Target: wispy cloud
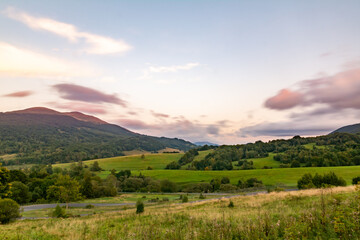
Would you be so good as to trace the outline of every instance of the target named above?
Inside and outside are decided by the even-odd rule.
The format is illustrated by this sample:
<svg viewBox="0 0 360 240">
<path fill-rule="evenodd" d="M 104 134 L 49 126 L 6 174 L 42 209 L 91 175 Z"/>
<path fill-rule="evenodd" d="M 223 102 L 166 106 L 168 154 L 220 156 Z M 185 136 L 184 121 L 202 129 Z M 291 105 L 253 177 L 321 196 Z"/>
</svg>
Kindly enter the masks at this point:
<svg viewBox="0 0 360 240">
<path fill-rule="evenodd" d="M 298 89 L 294 90 L 285 89 L 281 90 L 278 94 L 270 98 L 265 102 L 265 106 L 270 109 L 283 110 L 294 108 L 300 106 L 311 106 L 317 104 L 323 104 L 334 109 L 345 109 L 349 108 L 356 109 L 360 109 L 360 68 L 356 68 L 354 69 L 340 72 L 332 76 L 329 76 L 316 79 L 301 81 L 298 85 Z"/>
<path fill-rule="evenodd" d="M 213 140 L 214 139 L 224 135 L 224 131 L 228 126 L 228 121 L 221 121 L 213 123 L 206 124 L 195 121 L 191 121 L 185 118 L 181 117 L 174 121 L 163 121 L 155 123 L 148 123 L 144 121 L 140 120 L 130 119 L 126 118 L 122 119 L 118 119 L 116 122 L 121 126 L 137 131 L 139 130 L 144 133 L 157 136 L 161 136 L 176 137 L 186 139 L 193 141 Z"/>
<path fill-rule="evenodd" d="M 7 97 L 13 97 L 20 98 L 29 96 L 33 94 L 33 92 L 31 91 L 17 91 L 19 92 L 15 92 L 8 94 L 2 96 Z"/>
<path fill-rule="evenodd" d="M 29 27 L 36 30 L 40 30 L 47 31 L 67 39 L 68 40 L 73 43 L 83 40 L 89 46 L 82 51 L 91 54 L 109 54 L 124 53 L 132 49 L 132 46 L 131 46 L 123 40 L 119 39 L 115 39 L 91 33 L 80 31 L 74 25 L 54 20 L 49 18 L 37 17 L 32 16 L 25 12 L 16 9 L 12 7 L 8 7 L 4 12 L 5 15 L 13 19 L 21 22 L 25 24 Z"/>
<path fill-rule="evenodd" d="M 46 103 L 51 106 L 59 109 L 63 109 L 69 111 L 75 111 L 92 114 L 105 114 L 108 112 L 107 111 L 104 107 L 104 106 L 97 104 L 84 103 L 76 102 L 67 102 L 65 103 L 51 102 Z"/>
<path fill-rule="evenodd" d="M 62 60 L 42 54 L 31 51 L 26 49 L 20 48 L 4 42 L 0 42 L 0 75 L 6 76 L 39 77 L 54 77 L 63 76 L 61 77 L 88 75 L 92 73 L 92 71 L 76 63 Z"/>
<path fill-rule="evenodd" d="M 186 63 L 188 64 L 181 65 L 163 66 L 150 66 L 148 69 L 149 72 L 156 73 L 160 73 L 177 72 L 183 70 L 189 70 L 199 66 L 201 64 L 197 63 Z"/>
<path fill-rule="evenodd" d="M 106 94 L 94 89 L 78 85 L 72 84 L 56 84 L 58 85 L 53 85 L 53 88 L 58 91 L 63 99 L 81 101 L 85 102 L 100 103 L 109 103 L 121 105 L 121 106 L 126 107 L 127 105 L 126 101 L 125 101 L 120 98 L 115 94 Z"/>
</svg>

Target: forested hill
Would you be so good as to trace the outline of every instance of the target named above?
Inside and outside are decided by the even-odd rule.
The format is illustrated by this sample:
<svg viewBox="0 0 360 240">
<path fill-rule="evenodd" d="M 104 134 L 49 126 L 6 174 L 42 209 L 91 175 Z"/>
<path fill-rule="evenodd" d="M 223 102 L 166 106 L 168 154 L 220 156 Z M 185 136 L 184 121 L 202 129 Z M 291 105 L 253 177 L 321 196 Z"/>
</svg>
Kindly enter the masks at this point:
<svg viewBox="0 0 360 240">
<path fill-rule="evenodd" d="M 356 124 L 355 124 L 342 127 L 334 131 L 333 133 L 337 132 L 341 133 L 345 133 L 360 134 L 360 123 Z"/>
<path fill-rule="evenodd" d="M 8 165 L 26 163 L 44 163 L 67 162 L 123 155 L 123 151 L 139 149 L 147 151 L 157 151 L 166 147 L 179 149 L 185 151 L 195 147 L 192 143 L 176 138 L 155 137 L 138 134 L 116 125 L 110 124 L 95 117 L 76 112 L 68 113 L 63 113 L 45 108 L 32 108 L 24 110 L 12 112 L 0 113 L 0 160 L 4 165 Z M 10 154 L 14 154 L 10 161 L 4 156 Z"/>
</svg>

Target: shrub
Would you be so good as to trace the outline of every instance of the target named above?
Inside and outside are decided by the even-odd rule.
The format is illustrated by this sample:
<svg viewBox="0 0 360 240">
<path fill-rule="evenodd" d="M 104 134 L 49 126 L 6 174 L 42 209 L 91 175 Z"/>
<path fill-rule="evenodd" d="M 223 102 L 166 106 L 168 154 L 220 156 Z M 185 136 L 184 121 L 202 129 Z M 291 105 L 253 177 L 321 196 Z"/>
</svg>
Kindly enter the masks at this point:
<svg viewBox="0 0 360 240">
<path fill-rule="evenodd" d="M 329 186 L 346 186 L 346 182 L 342 177 L 338 177 L 334 172 L 330 172 L 322 176 L 316 173 L 314 177 L 312 175 L 308 173 L 303 175 L 298 181 L 298 188 L 300 189 L 319 188 Z"/>
<path fill-rule="evenodd" d="M 360 176 L 356 177 L 352 179 L 352 184 L 355 185 L 359 183 L 360 181 Z"/>
<path fill-rule="evenodd" d="M 291 163 L 290 167 L 292 168 L 296 168 L 300 167 L 300 162 L 296 161 L 298 160 L 293 160 Z"/>
<path fill-rule="evenodd" d="M 221 180 L 221 184 L 229 184 L 230 183 L 230 179 L 227 177 L 223 177 Z"/>
<path fill-rule="evenodd" d="M 201 193 L 200 192 L 199 199 L 205 199 L 207 197 Z"/>
<path fill-rule="evenodd" d="M 59 218 L 66 218 L 67 216 L 64 208 L 60 207 L 60 206 L 58 203 L 51 215 L 52 217 Z"/>
<path fill-rule="evenodd" d="M 230 200 L 228 207 L 231 208 L 235 207 L 234 206 L 234 204 L 232 200 Z"/>
<path fill-rule="evenodd" d="M 169 198 L 165 197 L 163 197 L 162 200 L 164 202 L 168 202 L 169 200 Z"/>
<path fill-rule="evenodd" d="M 184 203 L 188 202 L 188 196 L 186 195 L 185 194 L 182 198 L 182 202 Z"/>
<path fill-rule="evenodd" d="M 297 185 L 299 190 L 300 189 L 305 189 L 314 188 L 315 186 L 312 181 L 313 179 L 312 175 L 308 173 L 306 174 L 305 174 L 299 179 Z"/>
<path fill-rule="evenodd" d="M 176 192 L 178 188 L 176 183 L 170 181 L 165 179 L 160 182 L 160 187 L 162 192 Z"/>
<path fill-rule="evenodd" d="M 144 212 L 144 203 L 140 200 L 139 199 L 136 203 L 136 214 L 140 214 Z"/>
<path fill-rule="evenodd" d="M 249 178 L 251 179 L 247 179 L 246 183 L 246 187 L 250 188 L 253 187 L 259 187 L 263 186 L 262 181 L 257 179 L 258 178 Z"/>
<path fill-rule="evenodd" d="M 13 220 L 19 217 L 20 217 L 20 210 L 19 212 L 20 206 L 14 200 L 5 198 L 6 199 L 0 199 L 0 223 L 4 224 L 8 223 Z"/>
<path fill-rule="evenodd" d="M 174 161 L 170 163 L 166 166 L 165 170 L 166 169 L 180 169 L 181 167 L 181 166 L 178 162 Z"/>
<path fill-rule="evenodd" d="M 208 193 L 206 192 L 211 192 L 212 190 L 213 189 L 211 184 L 209 183 L 201 182 L 203 183 L 197 183 L 189 184 L 183 187 L 182 191 L 185 192 L 190 192 L 195 193 L 195 192 L 199 193 L 203 192 Z"/>
<path fill-rule="evenodd" d="M 91 209 L 95 207 L 94 205 L 90 204 L 89 204 L 84 207 L 87 209 Z"/>
<path fill-rule="evenodd" d="M 102 171 L 103 170 L 99 165 L 98 161 L 96 161 L 91 165 L 90 170 L 91 171 Z"/>
<path fill-rule="evenodd" d="M 239 189 L 234 185 L 230 184 L 222 184 L 220 187 L 219 191 L 222 192 L 235 192 Z"/>
</svg>

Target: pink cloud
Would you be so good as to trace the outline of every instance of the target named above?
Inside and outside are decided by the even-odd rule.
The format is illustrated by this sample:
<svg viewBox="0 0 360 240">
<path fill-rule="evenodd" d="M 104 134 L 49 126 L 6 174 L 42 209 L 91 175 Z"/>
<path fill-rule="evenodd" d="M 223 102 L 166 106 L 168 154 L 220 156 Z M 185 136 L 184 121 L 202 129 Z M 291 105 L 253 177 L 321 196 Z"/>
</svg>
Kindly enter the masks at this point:
<svg viewBox="0 0 360 240">
<path fill-rule="evenodd" d="M 155 117 L 160 118 L 168 118 L 171 117 L 167 114 L 159 113 L 152 111 L 151 110 L 151 114 Z"/>
<path fill-rule="evenodd" d="M 69 111 L 74 111 L 83 112 L 91 114 L 105 114 L 108 112 L 103 108 L 105 107 L 97 104 L 92 104 L 76 102 L 60 103 L 51 102 L 47 104 L 49 104 L 56 108 L 63 109 Z"/>
<path fill-rule="evenodd" d="M 298 89 L 294 91 L 286 89 L 281 90 L 277 95 L 266 100 L 265 105 L 267 108 L 281 110 L 288 109 L 303 105 L 310 106 L 316 104 L 324 104 L 329 107 L 335 109 L 345 109 L 349 108 L 356 109 L 360 109 L 360 68 L 349 70 L 338 73 L 332 76 L 328 76 L 316 79 L 301 81 L 298 85 Z"/>
<path fill-rule="evenodd" d="M 282 89 L 278 94 L 270 98 L 265 102 L 265 106 L 272 109 L 281 110 L 288 109 L 294 107 L 299 104 L 303 101 L 303 97 L 301 93 L 294 91 L 293 91 L 286 89 Z"/>
<path fill-rule="evenodd" d="M 6 97 L 18 97 L 18 98 L 22 97 L 26 97 L 31 95 L 34 93 L 31 91 L 21 91 L 17 92 L 14 92 L 9 94 L 3 95 Z"/>
<path fill-rule="evenodd" d="M 156 127 L 154 126 L 149 125 L 144 122 L 140 120 L 128 119 L 121 119 L 116 122 L 120 124 L 120 125 L 125 127 L 128 128 L 137 130 L 142 129 L 152 128 Z"/>
<path fill-rule="evenodd" d="M 94 89 L 86 87 L 73 84 L 58 84 L 53 86 L 54 89 L 58 91 L 61 95 L 61 97 L 65 99 L 72 100 L 87 102 L 100 103 L 109 103 L 121 105 L 121 106 L 126 107 L 127 105 L 126 101 L 123 100 L 118 97 L 114 94 L 106 94 Z"/>
</svg>

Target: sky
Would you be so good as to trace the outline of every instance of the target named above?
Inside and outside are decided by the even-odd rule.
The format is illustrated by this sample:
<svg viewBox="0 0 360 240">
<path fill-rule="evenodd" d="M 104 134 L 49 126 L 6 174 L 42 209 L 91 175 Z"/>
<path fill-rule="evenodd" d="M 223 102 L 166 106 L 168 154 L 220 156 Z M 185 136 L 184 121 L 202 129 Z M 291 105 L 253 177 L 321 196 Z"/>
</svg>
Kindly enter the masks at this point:
<svg viewBox="0 0 360 240">
<path fill-rule="evenodd" d="M 222 0 L 122 1 L 68 0 L 38 1 L 1 0 L 0 8 L 0 112 L 5 112 L 40 106 L 64 112 L 79 111 L 143 134 L 182 138 L 193 142 L 206 141 L 221 144 L 232 144 L 291 137 L 295 135 L 310 136 L 326 134 L 342 126 L 360 122 L 360 0 L 308 0 L 304 1 L 286 0 Z"/>
</svg>

